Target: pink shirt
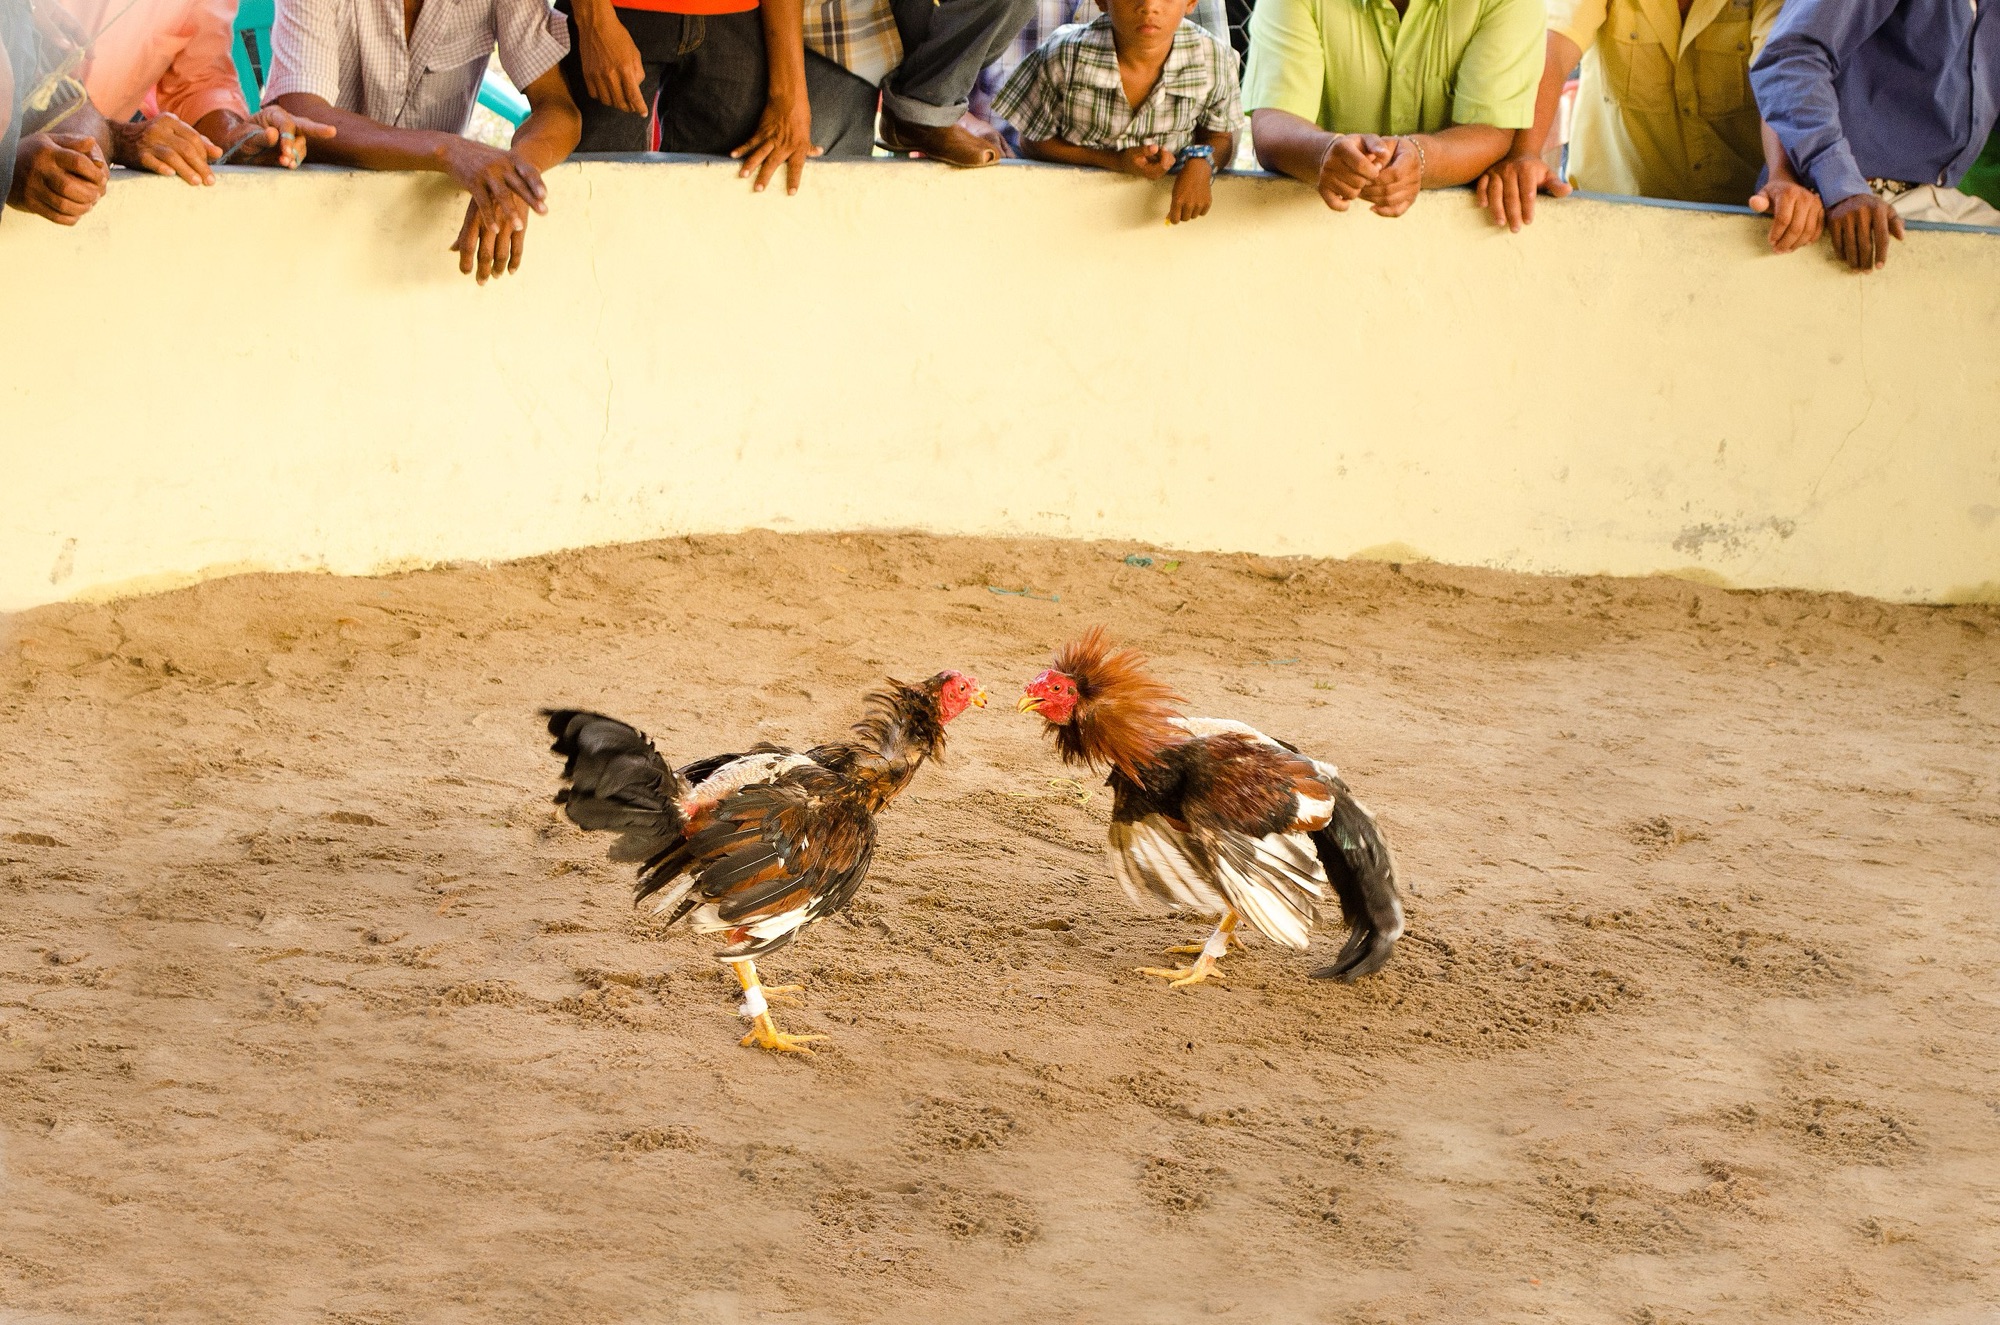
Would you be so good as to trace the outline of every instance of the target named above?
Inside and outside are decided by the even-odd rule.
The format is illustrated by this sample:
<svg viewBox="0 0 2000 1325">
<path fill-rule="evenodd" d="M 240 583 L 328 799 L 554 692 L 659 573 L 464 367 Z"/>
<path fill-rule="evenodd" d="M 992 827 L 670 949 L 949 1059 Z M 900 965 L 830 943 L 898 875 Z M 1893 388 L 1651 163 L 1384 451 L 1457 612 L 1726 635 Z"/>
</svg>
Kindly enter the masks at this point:
<svg viewBox="0 0 2000 1325">
<path fill-rule="evenodd" d="M 157 111 L 171 112 L 190 124 L 221 108 L 248 116 L 233 58 L 233 27 L 237 0 L 61 0 L 86 33 L 97 33 L 97 41 L 83 69 L 83 81 L 94 105 L 109 121 L 125 121 L 143 106 L 157 86 Z"/>
</svg>

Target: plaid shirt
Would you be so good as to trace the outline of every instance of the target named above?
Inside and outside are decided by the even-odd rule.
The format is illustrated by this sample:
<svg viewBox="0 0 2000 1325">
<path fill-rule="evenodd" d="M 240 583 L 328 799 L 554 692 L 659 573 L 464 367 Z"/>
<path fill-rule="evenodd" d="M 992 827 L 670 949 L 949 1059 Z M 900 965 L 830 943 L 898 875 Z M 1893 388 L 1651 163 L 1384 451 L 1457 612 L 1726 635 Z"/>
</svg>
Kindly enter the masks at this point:
<svg viewBox="0 0 2000 1325">
<path fill-rule="evenodd" d="M 497 45 L 501 65 L 515 85 L 523 88 L 556 65 L 568 50 L 567 24 L 544 0 L 425 0 L 408 43 L 404 42 L 403 5 L 396 0 L 278 0 L 272 36 L 272 64 L 264 99 L 267 104 L 288 93 L 315 94 L 334 106 L 392 127 L 463 133 L 489 61 Z"/>
<path fill-rule="evenodd" d="M 1023 139 L 1045 140 L 1059 138 L 1078 146 L 1115 151 L 1152 143 L 1176 151 L 1191 145 L 1198 129 L 1237 133 L 1242 117 L 1234 50 L 1188 20 L 1180 22 L 1158 82 L 1136 110 L 1129 104 L 1121 80 L 1109 16 L 1086 25 L 1062 27 L 1016 69 L 994 100 L 993 109 L 1013 123 Z"/>
<path fill-rule="evenodd" d="M 804 21 L 804 45 L 877 87 L 902 62 L 904 49 L 890 0 L 805 0 Z"/>
</svg>

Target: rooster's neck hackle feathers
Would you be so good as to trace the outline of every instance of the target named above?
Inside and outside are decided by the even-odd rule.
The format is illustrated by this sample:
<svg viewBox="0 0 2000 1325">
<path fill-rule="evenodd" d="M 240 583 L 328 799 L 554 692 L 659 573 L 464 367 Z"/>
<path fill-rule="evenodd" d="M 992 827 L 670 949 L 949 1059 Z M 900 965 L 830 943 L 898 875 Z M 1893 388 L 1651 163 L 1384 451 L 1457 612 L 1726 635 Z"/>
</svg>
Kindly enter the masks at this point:
<svg viewBox="0 0 2000 1325">
<path fill-rule="evenodd" d="M 886 689 L 872 693 L 866 698 L 864 716 L 855 723 L 848 738 L 809 750 L 814 760 L 856 781 L 873 809 L 880 809 L 906 786 L 924 759 L 941 758 L 945 747 L 945 731 L 938 700 L 942 677 L 934 677 L 918 686 L 890 679 Z"/>
<path fill-rule="evenodd" d="M 1145 670 L 1146 658 L 1132 649 L 1114 649 L 1102 627 L 1095 627 L 1057 652 L 1053 667 L 1075 681 L 1080 695 L 1071 722 L 1054 727 L 1058 749 L 1065 762 L 1114 768 L 1135 782 L 1142 781 L 1142 770 L 1154 764 L 1163 751 L 1187 740 L 1185 732 L 1173 724 L 1180 697 Z"/>
</svg>

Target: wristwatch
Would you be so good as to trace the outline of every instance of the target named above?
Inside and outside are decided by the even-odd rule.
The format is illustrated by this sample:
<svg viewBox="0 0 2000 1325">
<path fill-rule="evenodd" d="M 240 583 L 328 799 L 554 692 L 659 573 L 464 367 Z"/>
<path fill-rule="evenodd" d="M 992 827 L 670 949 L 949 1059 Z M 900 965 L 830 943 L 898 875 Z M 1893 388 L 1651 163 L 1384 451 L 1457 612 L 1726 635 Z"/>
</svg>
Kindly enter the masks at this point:
<svg viewBox="0 0 2000 1325">
<path fill-rule="evenodd" d="M 1198 159 L 1207 160 L 1214 169 L 1214 150 L 1209 144 L 1196 144 L 1181 149 L 1176 155 L 1175 165 L 1170 173 L 1179 171 L 1188 161 Z"/>
</svg>

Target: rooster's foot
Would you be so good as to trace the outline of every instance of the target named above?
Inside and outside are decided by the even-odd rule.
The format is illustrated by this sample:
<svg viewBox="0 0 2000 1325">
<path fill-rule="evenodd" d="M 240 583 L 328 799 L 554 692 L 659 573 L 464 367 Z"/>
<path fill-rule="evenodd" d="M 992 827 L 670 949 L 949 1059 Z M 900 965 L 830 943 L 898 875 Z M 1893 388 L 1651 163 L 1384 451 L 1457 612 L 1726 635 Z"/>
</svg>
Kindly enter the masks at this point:
<svg viewBox="0 0 2000 1325">
<path fill-rule="evenodd" d="M 1193 965 L 1171 968 L 1136 968 L 1139 973 L 1168 980 L 1171 988 L 1182 988 L 1212 980 L 1222 984 L 1227 984 L 1214 957 L 1203 955 Z"/>
<path fill-rule="evenodd" d="M 788 1034 L 777 1029 L 768 1014 L 760 1014 L 753 1019 L 752 1028 L 740 1041 L 741 1047 L 756 1047 L 771 1051 L 813 1055 L 814 1051 L 806 1046 L 807 1042 L 828 1039 L 824 1034 Z"/>
</svg>

